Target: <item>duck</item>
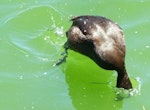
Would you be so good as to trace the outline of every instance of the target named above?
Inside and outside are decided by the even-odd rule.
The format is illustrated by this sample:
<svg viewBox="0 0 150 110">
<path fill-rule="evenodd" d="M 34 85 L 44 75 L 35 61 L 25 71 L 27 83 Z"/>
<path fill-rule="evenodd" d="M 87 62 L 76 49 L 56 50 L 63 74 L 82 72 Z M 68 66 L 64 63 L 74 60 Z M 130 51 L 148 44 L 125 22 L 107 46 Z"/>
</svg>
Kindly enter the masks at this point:
<svg viewBox="0 0 150 110">
<path fill-rule="evenodd" d="M 100 67 L 107 70 L 115 70 L 117 73 L 117 77 L 116 86 L 117 88 L 132 89 L 132 85 L 129 77 L 127 73 L 125 63 L 125 59 L 126 49 L 125 40 L 122 28 L 116 23 L 113 21 L 107 18 L 100 16 L 85 15 L 81 15 L 81 16 L 74 17 L 70 20 L 73 22 L 71 26 L 66 33 L 67 41 L 65 42 L 64 47 L 66 51 L 69 49 L 84 55 L 90 58 L 91 59 Z"/>
</svg>

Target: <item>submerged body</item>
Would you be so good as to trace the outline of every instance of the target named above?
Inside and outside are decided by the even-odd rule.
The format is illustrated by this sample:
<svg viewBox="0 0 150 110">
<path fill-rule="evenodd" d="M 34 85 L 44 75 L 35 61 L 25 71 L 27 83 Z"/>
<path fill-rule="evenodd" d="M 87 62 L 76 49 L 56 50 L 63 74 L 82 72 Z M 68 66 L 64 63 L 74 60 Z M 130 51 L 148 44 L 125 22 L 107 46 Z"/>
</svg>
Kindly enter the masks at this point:
<svg viewBox="0 0 150 110">
<path fill-rule="evenodd" d="M 124 59 L 125 61 L 125 50 L 126 52 L 125 46 L 125 42 L 122 29 L 115 23 L 112 21 L 106 18 L 98 16 L 80 16 L 72 19 L 73 23 L 69 30 L 66 33 L 67 37 L 67 41 L 65 44 L 65 48 L 68 49 L 68 48 L 78 52 L 89 57 L 97 64 L 101 67 L 108 70 L 116 70 L 118 74 L 117 81 L 117 85 L 115 85 L 119 88 L 131 89 L 132 87 L 132 85 L 129 79 L 128 75 L 126 71 L 125 64 Z"/>
</svg>

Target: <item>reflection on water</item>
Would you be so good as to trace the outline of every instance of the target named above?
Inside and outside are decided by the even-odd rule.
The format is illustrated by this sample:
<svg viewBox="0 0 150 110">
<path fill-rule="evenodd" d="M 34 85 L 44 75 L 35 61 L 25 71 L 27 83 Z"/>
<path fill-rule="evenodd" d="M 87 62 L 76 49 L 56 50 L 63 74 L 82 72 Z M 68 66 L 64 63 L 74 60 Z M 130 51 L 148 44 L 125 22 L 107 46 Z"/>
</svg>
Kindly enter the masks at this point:
<svg viewBox="0 0 150 110">
<path fill-rule="evenodd" d="M 140 96 L 141 90 L 141 82 L 139 77 L 135 78 L 136 79 L 131 78 L 132 83 L 134 88 L 130 90 L 126 90 L 121 88 L 117 88 L 115 87 L 116 79 L 116 75 L 111 74 L 110 76 L 109 73 L 110 72 L 103 70 L 103 71 L 98 67 L 96 68 L 91 65 L 91 62 L 93 65 L 97 65 L 95 64 L 89 60 L 87 62 L 86 60 L 82 61 L 81 59 L 84 59 L 84 57 L 76 54 L 76 55 L 71 51 L 71 53 L 69 50 L 69 54 L 68 56 L 66 64 L 65 62 L 64 72 L 66 76 L 66 81 L 69 87 L 69 95 L 71 96 L 72 102 L 74 106 L 77 110 L 84 110 L 84 109 L 88 110 L 95 109 L 95 110 L 102 109 L 107 109 L 116 110 L 122 108 L 124 100 L 129 99 L 133 97 Z M 77 57 L 74 58 L 71 56 L 75 56 Z M 73 60 L 78 60 L 73 62 L 72 63 Z M 89 63 L 90 65 L 87 64 Z M 87 69 L 88 67 L 88 71 Z"/>
<path fill-rule="evenodd" d="M 89 60 L 88 61 L 84 60 L 82 61 L 81 59 L 84 59 L 83 55 L 82 57 L 76 55 L 76 58 L 74 58 L 75 62 L 70 62 L 72 58 L 71 56 L 75 56 L 70 51 L 67 60 L 67 61 L 65 64 L 65 70 L 64 70 L 66 77 L 66 81 L 69 87 L 69 95 L 71 96 L 72 102 L 74 106 L 77 110 L 90 110 L 107 109 L 116 110 L 122 107 L 123 100 L 117 101 L 115 100 L 116 96 L 115 91 L 114 93 L 112 89 L 109 85 L 109 82 L 111 75 L 109 71 L 101 70 L 100 69 L 98 66 L 96 67 L 89 65 L 92 63 L 93 65 L 97 65 L 95 63 Z M 86 63 L 91 63 L 89 64 Z M 81 62 L 79 61 L 81 60 Z"/>
</svg>

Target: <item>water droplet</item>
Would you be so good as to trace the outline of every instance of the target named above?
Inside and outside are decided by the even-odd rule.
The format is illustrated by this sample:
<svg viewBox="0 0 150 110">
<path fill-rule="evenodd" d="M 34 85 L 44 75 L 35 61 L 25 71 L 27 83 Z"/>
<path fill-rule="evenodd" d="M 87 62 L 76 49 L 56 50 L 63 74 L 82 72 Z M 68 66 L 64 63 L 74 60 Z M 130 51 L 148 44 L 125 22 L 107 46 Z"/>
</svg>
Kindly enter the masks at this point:
<svg viewBox="0 0 150 110">
<path fill-rule="evenodd" d="M 44 72 L 44 75 L 47 75 L 47 72 Z"/>
<path fill-rule="evenodd" d="M 69 4 L 65 3 L 65 7 L 66 6 Z"/>
<path fill-rule="evenodd" d="M 25 57 L 29 57 L 28 53 L 27 55 L 26 53 Z"/>
<path fill-rule="evenodd" d="M 44 40 L 46 40 L 50 39 L 50 36 L 46 36 L 45 35 Z"/>
<path fill-rule="evenodd" d="M 86 95 L 83 95 L 83 97 L 86 97 Z"/>
<path fill-rule="evenodd" d="M 136 34 L 139 32 L 137 31 L 133 32 Z"/>
<path fill-rule="evenodd" d="M 22 74 L 19 78 L 21 81 L 23 78 Z"/>
<path fill-rule="evenodd" d="M 54 33 L 58 35 L 61 35 L 62 36 L 64 32 L 64 30 L 62 26 L 59 28 L 58 26 L 55 30 Z"/>
<path fill-rule="evenodd" d="M 86 88 L 87 87 L 82 88 L 85 90 Z"/>
<path fill-rule="evenodd" d="M 145 105 L 142 106 L 143 110 L 146 110 L 144 106 Z"/>
<path fill-rule="evenodd" d="M 144 46 L 147 48 L 150 48 L 150 46 L 148 45 Z"/>
</svg>

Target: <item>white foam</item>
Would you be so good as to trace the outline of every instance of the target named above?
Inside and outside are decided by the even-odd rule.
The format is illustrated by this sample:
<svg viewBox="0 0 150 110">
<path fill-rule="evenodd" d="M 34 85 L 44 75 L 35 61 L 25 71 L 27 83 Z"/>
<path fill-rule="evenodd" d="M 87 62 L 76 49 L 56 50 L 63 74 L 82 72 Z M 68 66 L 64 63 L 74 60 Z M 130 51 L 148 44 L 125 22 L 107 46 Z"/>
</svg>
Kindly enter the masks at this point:
<svg viewBox="0 0 150 110">
<path fill-rule="evenodd" d="M 138 87 L 133 89 L 130 93 L 131 96 L 134 96 L 141 95 L 141 82 L 140 77 L 136 77 L 135 79 L 138 83 Z"/>
</svg>

